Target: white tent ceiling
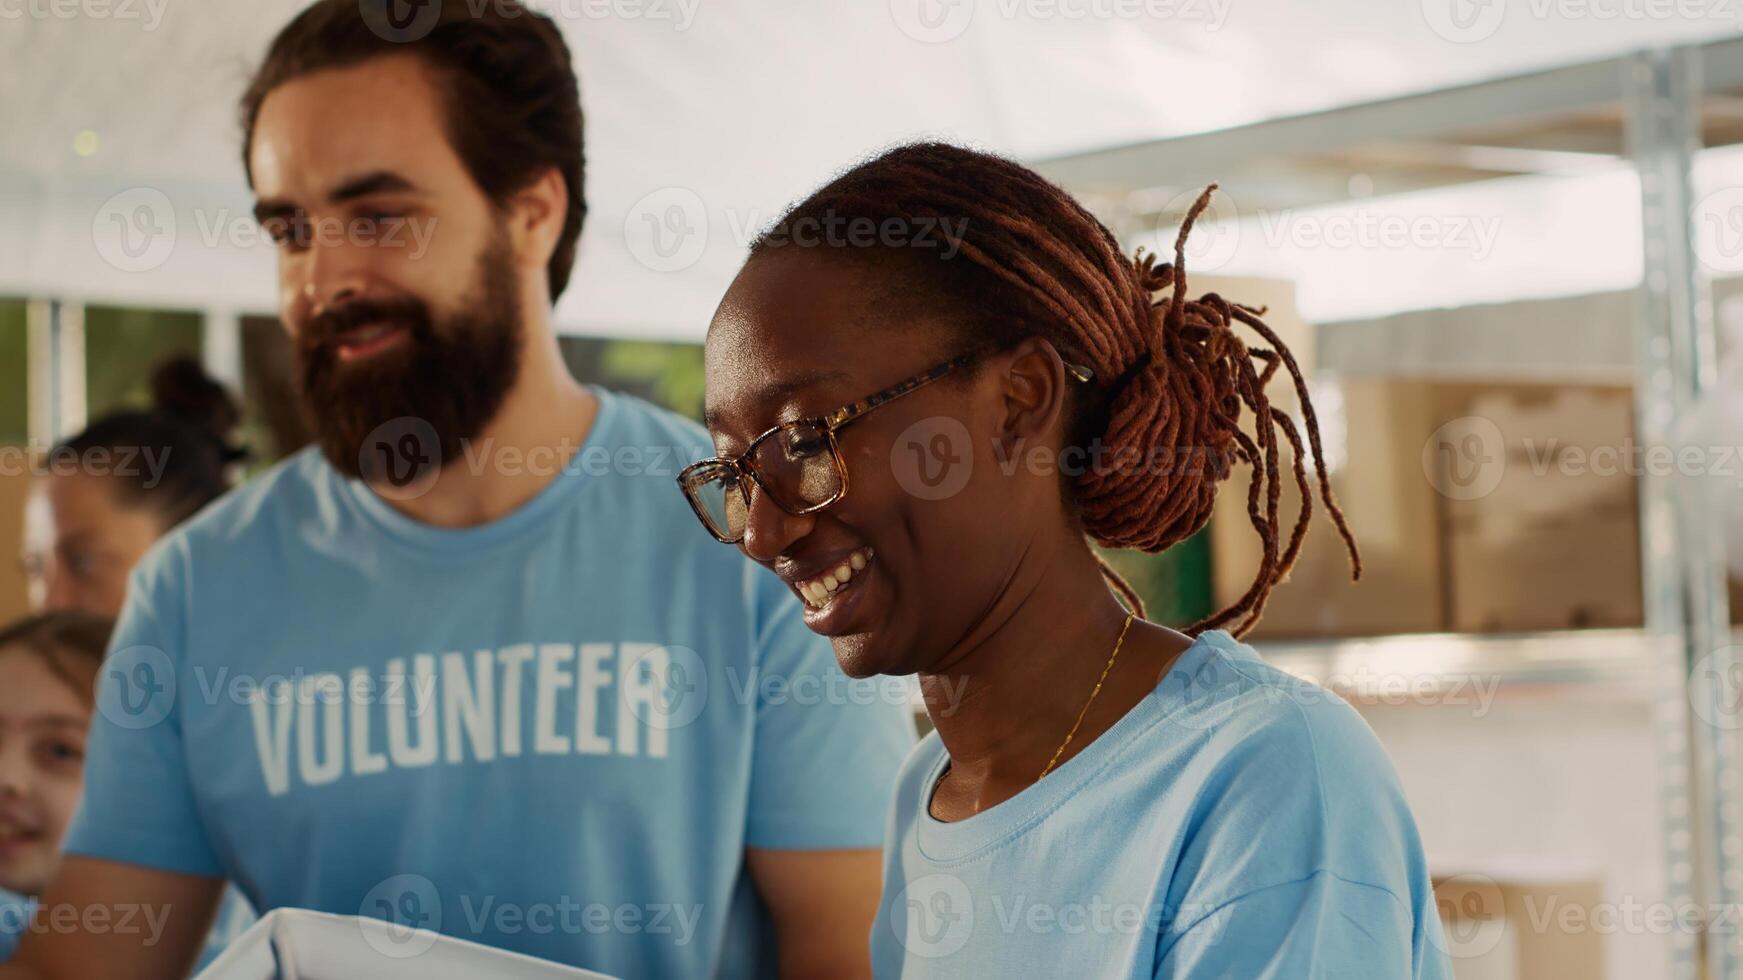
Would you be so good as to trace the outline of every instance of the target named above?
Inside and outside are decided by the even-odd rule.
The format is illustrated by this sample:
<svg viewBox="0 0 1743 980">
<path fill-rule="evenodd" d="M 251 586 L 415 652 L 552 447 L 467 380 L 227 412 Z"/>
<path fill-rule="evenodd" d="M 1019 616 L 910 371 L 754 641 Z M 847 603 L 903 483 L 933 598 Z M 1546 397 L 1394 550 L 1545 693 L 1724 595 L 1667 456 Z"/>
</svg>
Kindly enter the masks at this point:
<svg viewBox="0 0 1743 980">
<path fill-rule="evenodd" d="M 829 173 L 887 143 L 920 135 L 946 136 L 1027 158 L 1192 132 L 1596 57 L 1656 43 L 1720 36 L 1738 28 L 1730 0 L 1510 0 L 1110 0 L 533 0 L 562 21 L 580 69 L 588 126 L 590 216 L 576 277 L 557 314 L 566 331 L 623 336 L 699 337 L 752 232 Z M 0 0 L 0 293 L 265 312 L 272 307 L 272 252 L 249 235 L 249 199 L 238 161 L 233 107 L 251 65 L 300 0 Z M 166 246 L 143 256 L 116 256 L 104 223 L 143 200 L 174 230 Z M 648 256 L 641 234 L 675 204 L 697 234 L 671 262 Z M 1448 24 L 1449 3 L 1476 18 L 1474 33 Z"/>
</svg>

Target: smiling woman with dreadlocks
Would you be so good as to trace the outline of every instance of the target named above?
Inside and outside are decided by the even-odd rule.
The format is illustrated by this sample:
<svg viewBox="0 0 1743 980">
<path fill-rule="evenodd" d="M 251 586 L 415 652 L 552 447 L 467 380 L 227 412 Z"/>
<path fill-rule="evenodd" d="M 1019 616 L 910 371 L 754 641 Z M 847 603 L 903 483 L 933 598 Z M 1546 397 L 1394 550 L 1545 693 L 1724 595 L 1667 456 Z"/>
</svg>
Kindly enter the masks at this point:
<svg viewBox="0 0 1743 980">
<path fill-rule="evenodd" d="M 1310 446 L 1321 498 L 1360 575 L 1356 546 L 1329 492 L 1312 405 L 1296 361 L 1256 311 L 1211 294 L 1189 298 L 1182 245 L 1210 190 L 1187 215 L 1172 263 L 1126 256 L 1111 233 L 1062 190 L 1010 160 L 929 142 L 895 148 L 847 172 L 797 205 L 759 239 L 716 314 L 707 338 L 707 420 L 720 456 L 686 469 L 679 482 L 708 531 L 775 571 L 805 601 L 807 625 L 830 638 L 848 675 L 917 674 L 936 730 L 910 756 L 895 791 L 872 964 L 878 977 L 1447 977 L 1421 844 L 1391 766 L 1371 731 L 1345 702 L 1268 666 L 1242 641 L 1299 552 L 1313 502 L 1303 457 Z M 1238 462 L 1255 467 L 1247 508 L 1263 554 L 1255 582 L 1236 604 L 1180 632 L 1145 620 L 1138 596 L 1098 556 L 1090 543 L 1160 552 L 1205 526 L 1219 486 Z M 1286 541 L 1280 532 L 1281 442 L 1287 442 L 1304 507 Z M 1308 444 L 1264 389 L 1281 368 L 1296 388 Z"/>
</svg>

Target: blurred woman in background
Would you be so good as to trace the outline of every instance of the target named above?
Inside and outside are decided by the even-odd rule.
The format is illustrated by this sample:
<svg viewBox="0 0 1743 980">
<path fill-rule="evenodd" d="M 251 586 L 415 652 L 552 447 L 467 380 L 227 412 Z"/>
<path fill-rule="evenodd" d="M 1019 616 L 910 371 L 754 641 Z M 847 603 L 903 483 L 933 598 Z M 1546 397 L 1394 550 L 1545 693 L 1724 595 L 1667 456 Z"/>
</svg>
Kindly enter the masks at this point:
<svg viewBox="0 0 1743 980">
<path fill-rule="evenodd" d="M 106 415 L 50 450 L 45 475 L 32 486 L 25 513 L 23 561 L 31 607 L 37 611 L 74 613 L 111 619 L 120 614 L 130 572 L 155 542 L 234 486 L 236 467 L 248 454 L 230 441 L 242 415 L 238 403 L 194 359 L 180 357 L 161 364 L 151 376 L 152 408 Z M 228 889 L 200 962 L 205 965 L 256 918 L 248 904 L 234 888 Z M 32 839 L 32 847 L 50 849 L 58 862 L 60 840 L 81 788 L 85 725 L 77 730 L 78 755 L 67 763 L 71 796 L 51 835 Z M 4 874 L 8 851 L 20 827 L 6 824 L 9 796 L 0 799 L 0 887 L 29 896 L 35 892 L 15 884 Z M 101 645 L 87 675 L 78 677 L 84 719 L 88 721 Z M 29 696 L 9 688 L 5 701 L 36 705 Z M 11 942 L 0 937 L 0 961 L 10 954 Z M 7 732 L 0 730 L 0 753 L 6 750 Z"/>
<path fill-rule="evenodd" d="M 109 414 L 53 448 L 47 461 L 49 474 L 35 483 L 26 509 L 23 558 L 32 608 L 39 610 L 73 609 L 111 618 L 119 614 L 130 571 L 155 541 L 232 487 L 234 466 L 247 455 L 228 441 L 240 418 L 240 409 L 230 395 L 192 359 L 179 358 L 160 365 L 151 378 L 152 409 Z"/>
</svg>

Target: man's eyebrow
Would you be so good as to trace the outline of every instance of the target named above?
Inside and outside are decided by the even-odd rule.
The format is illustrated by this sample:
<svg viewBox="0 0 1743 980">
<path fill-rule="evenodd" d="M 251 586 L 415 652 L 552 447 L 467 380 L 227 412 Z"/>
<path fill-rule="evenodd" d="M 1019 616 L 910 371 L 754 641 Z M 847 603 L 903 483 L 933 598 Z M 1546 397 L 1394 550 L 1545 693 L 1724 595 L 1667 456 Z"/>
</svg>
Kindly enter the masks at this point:
<svg viewBox="0 0 1743 980">
<path fill-rule="evenodd" d="M 371 194 L 389 192 L 417 192 L 419 188 L 404 177 L 391 171 L 374 171 L 343 181 L 327 194 L 328 203 L 340 203 Z M 254 214 L 257 221 L 263 223 L 274 218 L 288 217 L 299 210 L 298 206 L 286 200 L 270 198 L 261 200 L 254 206 Z"/>
<path fill-rule="evenodd" d="M 376 193 L 389 192 L 410 192 L 418 190 L 416 186 L 399 174 L 389 171 L 375 171 L 343 182 L 329 192 L 328 199 L 330 203 L 340 203 L 354 198 Z"/>
<path fill-rule="evenodd" d="M 819 385 L 845 380 L 850 376 L 844 371 L 818 371 L 803 374 L 766 384 L 756 389 L 745 399 L 746 403 L 754 405 L 785 404 L 795 396 Z M 706 409 L 703 416 L 704 424 L 710 429 L 717 429 L 723 420 L 721 413 L 713 409 Z"/>
</svg>

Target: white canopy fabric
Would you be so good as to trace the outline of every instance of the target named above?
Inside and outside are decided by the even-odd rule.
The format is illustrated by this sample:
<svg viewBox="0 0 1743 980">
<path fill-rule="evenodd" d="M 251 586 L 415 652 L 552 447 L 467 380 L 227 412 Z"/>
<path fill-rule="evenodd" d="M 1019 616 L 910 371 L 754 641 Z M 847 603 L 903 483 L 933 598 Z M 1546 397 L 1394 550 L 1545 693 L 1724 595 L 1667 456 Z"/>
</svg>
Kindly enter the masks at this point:
<svg viewBox="0 0 1743 980">
<path fill-rule="evenodd" d="M 889 143 L 923 135 L 949 138 L 1028 158 L 1215 128 L 1736 31 L 1733 0 L 1333 0 L 1313 4 L 1276 0 L 532 0 L 561 21 L 579 65 L 588 120 L 588 220 L 576 277 L 557 312 L 564 331 L 596 335 L 698 339 L 754 231 L 833 172 Z M 273 253 L 254 227 L 238 157 L 235 100 L 268 40 L 302 4 L 292 0 L 0 0 L 0 294 L 265 313 L 273 309 Z M 1306 311 L 1321 318 L 1339 313 L 1336 295 Z"/>
</svg>

